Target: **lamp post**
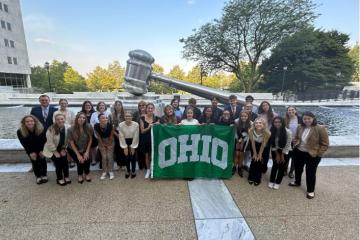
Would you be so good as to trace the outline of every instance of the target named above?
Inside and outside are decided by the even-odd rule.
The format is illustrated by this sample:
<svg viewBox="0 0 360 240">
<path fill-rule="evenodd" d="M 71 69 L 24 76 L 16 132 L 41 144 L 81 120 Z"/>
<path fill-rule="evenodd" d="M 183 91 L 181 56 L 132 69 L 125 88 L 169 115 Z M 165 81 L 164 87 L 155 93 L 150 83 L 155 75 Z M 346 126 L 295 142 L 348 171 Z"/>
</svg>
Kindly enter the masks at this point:
<svg viewBox="0 0 360 240">
<path fill-rule="evenodd" d="M 283 95 L 284 85 L 285 79 L 287 68 L 287 66 L 284 66 L 283 69 L 283 75 L 282 84 L 281 91 L 281 95 Z"/>
<path fill-rule="evenodd" d="M 203 70 L 203 66 L 201 64 L 200 66 L 200 85 L 203 85 L 203 74 L 204 74 Z"/>
<path fill-rule="evenodd" d="M 49 62 L 45 62 L 45 67 L 47 71 L 48 75 L 49 90 L 50 93 L 52 88 L 51 88 L 50 73 L 50 67 Z"/>
</svg>

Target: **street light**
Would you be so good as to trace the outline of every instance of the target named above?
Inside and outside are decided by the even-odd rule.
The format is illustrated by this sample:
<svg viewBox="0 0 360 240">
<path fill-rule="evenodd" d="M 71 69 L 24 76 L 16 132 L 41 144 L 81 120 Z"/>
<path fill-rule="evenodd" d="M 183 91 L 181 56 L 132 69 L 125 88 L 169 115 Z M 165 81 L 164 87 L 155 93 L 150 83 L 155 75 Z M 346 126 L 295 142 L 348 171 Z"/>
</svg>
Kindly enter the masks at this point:
<svg viewBox="0 0 360 240">
<path fill-rule="evenodd" d="M 50 73 L 50 67 L 49 62 L 45 62 L 45 67 L 47 71 L 48 75 L 49 90 L 50 93 L 52 88 L 51 88 Z"/>
<path fill-rule="evenodd" d="M 284 85 L 285 79 L 287 68 L 287 66 L 284 66 L 283 69 L 283 75 L 282 84 L 281 91 L 281 95 L 283 95 Z"/>
</svg>

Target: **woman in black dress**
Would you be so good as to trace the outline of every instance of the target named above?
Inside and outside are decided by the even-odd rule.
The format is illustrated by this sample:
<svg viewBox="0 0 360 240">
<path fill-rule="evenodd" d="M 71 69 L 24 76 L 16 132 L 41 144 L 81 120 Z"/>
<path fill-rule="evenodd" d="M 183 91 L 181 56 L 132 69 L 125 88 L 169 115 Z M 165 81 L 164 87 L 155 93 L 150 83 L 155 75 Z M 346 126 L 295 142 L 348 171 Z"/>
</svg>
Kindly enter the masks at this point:
<svg viewBox="0 0 360 240">
<path fill-rule="evenodd" d="M 36 177 L 36 183 L 39 184 L 45 183 L 48 181 L 47 174 L 47 165 L 46 160 L 43 154 L 43 148 L 46 141 L 45 132 L 43 127 L 39 120 L 35 116 L 31 115 L 27 115 L 22 118 L 20 127 L 17 131 L 17 135 L 21 144 L 24 148 L 31 161 L 33 170 Z"/>
<path fill-rule="evenodd" d="M 145 178 L 149 178 L 150 176 L 150 171 L 151 149 L 151 129 L 154 124 L 158 124 L 160 119 L 156 116 L 154 114 L 155 107 L 153 103 L 148 103 L 146 106 L 146 114 L 140 118 L 140 151 L 141 151 L 146 154 L 145 155 L 145 165 L 147 170 L 146 171 Z"/>
</svg>

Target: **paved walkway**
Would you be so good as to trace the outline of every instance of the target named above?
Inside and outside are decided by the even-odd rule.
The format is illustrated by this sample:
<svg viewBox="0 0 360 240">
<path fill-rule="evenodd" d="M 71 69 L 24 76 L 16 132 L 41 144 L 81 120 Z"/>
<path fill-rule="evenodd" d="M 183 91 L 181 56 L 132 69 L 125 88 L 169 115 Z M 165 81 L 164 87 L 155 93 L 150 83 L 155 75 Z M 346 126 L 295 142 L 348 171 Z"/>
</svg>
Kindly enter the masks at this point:
<svg viewBox="0 0 360 240">
<path fill-rule="evenodd" d="M 244 219 L 251 232 L 244 240 L 253 236 L 257 239 L 359 239 L 359 166 L 323 166 L 318 169 L 318 174 L 315 199 L 309 200 L 305 198 L 304 186 L 294 189 L 286 185 L 291 180 L 286 177 L 279 190 L 267 189 L 268 175 L 264 176 L 264 182 L 258 187 L 250 186 L 247 181 L 236 176 L 229 180 L 224 180 L 225 185 L 220 181 L 195 180 L 191 182 L 180 180 L 168 180 L 150 181 L 143 179 L 143 171 L 134 179 L 125 179 L 123 170 L 117 172 L 114 180 L 99 181 L 99 170 L 92 173 L 94 179 L 92 183 L 77 184 L 75 172 L 71 172 L 73 183 L 69 186 L 62 187 L 55 184 L 55 172 L 49 172 L 50 182 L 39 186 L 34 183 L 33 173 L 0 173 L 0 239 L 198 239 L 213 239 L 214 234 L 206 235 L 206 231 L 216 233 L 215 228 L 231 228 L 231 224 L 224 224 L 224 220 L 208 228 L 201 223 L 213 222 L 219 209 L 225 207 L 216 203 L 216 194 L 222 195 L 227 192 L 242 215 L 235 214 L 231 219 Z M 201 210 L 194 208 L 194 197 L 203 202 Z M 237 239 L 225 234 L 220 239 Z M 232 205 L 225 198 L 219 197 L 226 205 Z M 211 184 L 215 184 L 214 191 L 206 190 Z M 210 192 L 208 198 L 198 197 L 206 195 L 206 191 Z"/>
</svg>

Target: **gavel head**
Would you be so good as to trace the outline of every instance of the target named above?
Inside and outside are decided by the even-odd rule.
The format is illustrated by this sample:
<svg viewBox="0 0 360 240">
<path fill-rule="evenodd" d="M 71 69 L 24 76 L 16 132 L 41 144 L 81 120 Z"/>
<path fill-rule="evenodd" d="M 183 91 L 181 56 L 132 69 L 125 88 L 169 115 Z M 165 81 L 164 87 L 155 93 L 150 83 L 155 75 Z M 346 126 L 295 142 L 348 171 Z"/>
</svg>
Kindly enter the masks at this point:
<svg viewBox="0 0 360 240">
<path fill-rule="evenodd" d="M 129 56 L 130 58 L 127 62 L 125 77 L 125 81 L 123 85 L 126 91 L 132 94 L 137 95 L 142 95 L 146 93 L 148 87 L 151 74 L 151 66 L 154 61 L 154 59 L 150 54 L 143 50 L 134 50 L 129 52 Z"/>
</svg>

